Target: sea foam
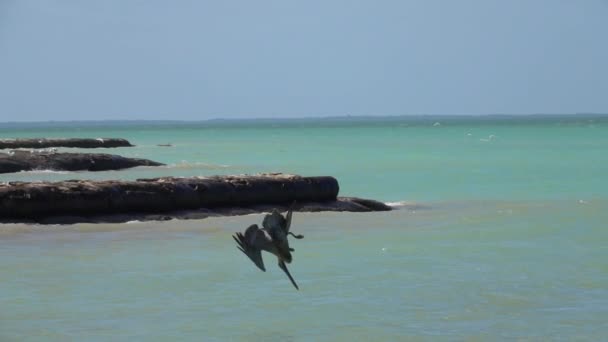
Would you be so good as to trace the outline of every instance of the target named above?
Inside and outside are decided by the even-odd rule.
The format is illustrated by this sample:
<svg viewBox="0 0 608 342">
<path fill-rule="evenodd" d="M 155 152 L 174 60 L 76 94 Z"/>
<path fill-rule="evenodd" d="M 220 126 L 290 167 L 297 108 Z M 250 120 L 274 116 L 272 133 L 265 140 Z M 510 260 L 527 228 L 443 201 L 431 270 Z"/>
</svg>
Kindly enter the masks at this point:
<svg viewBox="0 0 608 342">
<path fill-rule="evenodd" d="M 183 162 L 170 164 L 164 167 L 175 169 L 223 169 L 231 167 L 230 165 L 218 164 L 207 163 L 201 162 L 195 162 L 181 161 Z"/>
</svg>

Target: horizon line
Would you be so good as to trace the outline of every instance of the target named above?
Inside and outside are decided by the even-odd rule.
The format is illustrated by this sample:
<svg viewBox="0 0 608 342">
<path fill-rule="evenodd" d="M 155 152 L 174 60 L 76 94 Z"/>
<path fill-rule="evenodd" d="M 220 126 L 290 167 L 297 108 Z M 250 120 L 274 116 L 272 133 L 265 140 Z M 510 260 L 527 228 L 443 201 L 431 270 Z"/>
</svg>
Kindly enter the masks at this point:
<svg viewBox="0 0 608 342">
<path fill-rule="evenodd" d="M 264 116 L 256 117 L 241 117 L 219 118 L 197 119 L 89 119 L 67 120 L 48 120 L 0 121 L 0 124 L 32 124 L 55 123 L 107 123 L 130 122 L 171 123 L 183 123 L 225 121 L 257 121 L 278 120 L 283 121 L 331 119 L 375 119 L 408 118 L 468 118 L 491 117 L 555 117 L 578 116 L 608 116 L 608 113 L 588 112 L 580 112 L 578 113 L 545 113 L 511 114 L 500 113 L 488 114 L 414 114 L 392 115 L 349 115 L 317 116 L 285 117 L 268 117 Z"/>
</svg>

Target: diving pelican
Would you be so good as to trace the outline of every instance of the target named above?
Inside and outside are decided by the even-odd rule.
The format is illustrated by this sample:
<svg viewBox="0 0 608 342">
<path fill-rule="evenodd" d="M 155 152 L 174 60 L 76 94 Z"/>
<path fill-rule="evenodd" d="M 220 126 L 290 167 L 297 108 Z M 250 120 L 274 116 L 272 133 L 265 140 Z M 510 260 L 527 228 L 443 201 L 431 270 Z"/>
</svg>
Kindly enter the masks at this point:
<svg viewBox="0 0 608 342">
<path fill-rule="evenodd" d="M 264 217 L 261 230 L 256 223 L 248 227 L 244 233 L 238 232 L 232 236 L 238 245 L 237 248 L 250 258 L 258 268 L 266 272 L 261 253 L 262 250 L 275 255 L 278 259 L 278 265 L 287 275 L 295 288 L 300 290 L 287 268 L 286 263 L 290 263 L 292 260 L 291 252 L 295 250 L 289 246 L 288 235 L 291 235 L 297 239 L 302 239 L 303 235 L 295 235 L 290 231 L 293 209 L 293 204 L 289 209 L 285 217 L 275 209 Z"/>
</svg>

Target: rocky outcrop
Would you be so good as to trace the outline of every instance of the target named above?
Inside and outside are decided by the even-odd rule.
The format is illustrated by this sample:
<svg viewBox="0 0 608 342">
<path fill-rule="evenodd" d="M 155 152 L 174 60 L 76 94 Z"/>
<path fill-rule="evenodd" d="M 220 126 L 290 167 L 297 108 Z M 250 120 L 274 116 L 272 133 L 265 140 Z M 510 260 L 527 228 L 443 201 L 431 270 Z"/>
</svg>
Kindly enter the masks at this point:
<svg viewBox="0 0 608 342">
<path fill-rule="evenodd" d="M 33 149 L 56 147 L 90 148 L 103 148 L 126 147 L 135 146 L 125 139 L 117 138 L 99 138 L 95 139 L 87 138 L 50 139 L 40 138 L 33 138 L 23 139 L 20 138 L 16 139 L 0 139 L 0 149 L 35 148 Z"/>
<path fill-rule="evenodd" d="M 355 198 L 337 198 L 339 187 L 337 180 L 332 177 L 303 177 L 295 175 L 275 174 L 264 174 L 252 176 L 217 176 L 209 177 L 140 179 L 136 181 L 80 181 L 76 180 L 59 182 L 10 182 L 0 186 L 0 222 L 76 223 L 81 222 L 124 222 L 132 220 L 163 220 L 175 218 L 190 219 L 222 215 L 239 215 L 267 211 L 273 208 L 285 209 L 295 201 L 297 211 L 353 211 L 358 212 L 391 210 L 391 208 L 380 202 Z"/>
<path fill-rule="evenodd" d="M 7 153 L 0 153 L 0 173 L 6 173 L 23 171 L 40 170 L 73 171 L 85 170 L 92 171 L 116 170 L 140 166 L 159 166 L 164 164 L 145 159 L 129 158 L 116 155 L 104 154 L 72 153 L 63 153 L 32 151 L 22 151 L 18 150 Z"/>
</svg>

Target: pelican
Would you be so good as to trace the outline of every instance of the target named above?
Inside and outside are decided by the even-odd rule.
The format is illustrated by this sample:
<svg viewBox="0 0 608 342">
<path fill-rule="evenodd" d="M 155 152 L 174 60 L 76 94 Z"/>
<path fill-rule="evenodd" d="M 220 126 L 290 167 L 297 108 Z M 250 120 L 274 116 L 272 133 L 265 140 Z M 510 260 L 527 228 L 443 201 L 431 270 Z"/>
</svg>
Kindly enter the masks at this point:
<svg viewBox="0 0 608 342">
<path fill-rule="evenodd" d="M 285 217 L 275 209 L 264 217 L 262 224 L 263 228 L 259 228 L 257 224 L 253 224 L 246 229 L 244 233 L 238 232 L 232 236 L 238 245 L 237 248 L 250 258 L 258 268 L 265 272 L 266 270 L 262 259 L 261 250 L 275 255 L 278 259 L 278 265 L 286 274 L 295 288 L 299 290 L 298 286 L 287 268 L 286 263 L 290 263 L 292 260 L 291 252 L 295 250 L 289 246 L 288 235 L 291 235 L 297 239 L 302 239 L 303 235 L 296 235 L 290 231 L 293 209 L 293 204 L 289 209 Z"/>
</svg>

